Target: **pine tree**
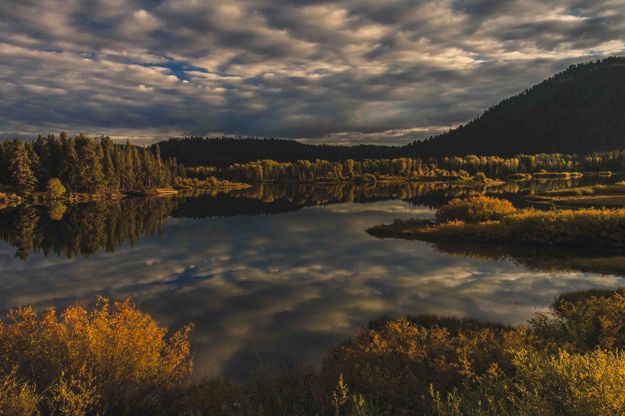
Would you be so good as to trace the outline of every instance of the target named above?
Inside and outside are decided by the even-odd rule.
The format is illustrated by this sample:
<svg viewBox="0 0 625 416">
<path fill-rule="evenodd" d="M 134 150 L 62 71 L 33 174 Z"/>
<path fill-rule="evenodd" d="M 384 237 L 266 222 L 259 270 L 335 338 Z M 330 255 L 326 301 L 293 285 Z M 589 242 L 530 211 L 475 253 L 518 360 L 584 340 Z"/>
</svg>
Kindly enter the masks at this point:
<svg viewBox="0 0 625 416">
<path fill-rule="evenodd" d="M 79 176 L 77 168 L 78 166 L 78 157 L 74 140 L 61 133 L 60 140 L 60 159 L 58 163 L 59 165 L 59 178 L 62 180 L 69 192 L 75 192 L 79 185 Z"/>
<path fill-rule="evenodd" d="M 111 191 L 116 193 L 119 189 L 120 183 L 119 172 L 113 160 L 114 149 L 114 145 L 112 141 L 109 137 L 104 137 L 99 141 L 103 151 L 102 166 L 107 187 Z"/>
<path fill-rule="evenodd" d="M 102 148 L 99 143 L 91 140 L 91 145 L 95 150 L 93 153 L 93 158 L 91 161 L 91 172 L 90 179 L 89 192 L 94 193 L 100 193 L 104 191 L 106 187 L 106 184 L 103 167 L 103 152 Z"/>
<path fill-rule="evenodd" d="M 23 143 L 16 140 L 14 143 L 14 147 L 12 157 L 10 163 L 10 171 L 12 182 L 18 189 L 18 192 L 22 194 L 26 194 L 35 190 L 37 184 L 37 180 L 33 172 L 30 159 L 27 151 Z"/>
<path fill-rule="evenodd" d="M 76 166 L 77 190 L 84 192 L 95 194 L 101 192 L 104 188 L 104 176 L 102 166 L 102 153 L 101 148 L 97 142 L 82 135 L 75 138 L 76 149 L 78 160 Z"/>
<path fill-rule="evenodd" d="M 36 168 L 34 170 L 39 183 L 45 183 L 47 179 L 51 177 L 50 166 L 50 162 L 49 147 L 46 139 L 40 134 L 34 142 L 33 142 L 31 147 L 33 151 L 36 155 L 39 162 L 35 164 Z"/>
<path fill-rule="evenodd" d="M 157 143 L 156 148 L 155 154 L 156 168 L 156 178 L 157 186 L 161 187 L 166 185 L 164 181 L 163 169 L 163 165 L 161 157 L 160 147 Z"/>
</svg>

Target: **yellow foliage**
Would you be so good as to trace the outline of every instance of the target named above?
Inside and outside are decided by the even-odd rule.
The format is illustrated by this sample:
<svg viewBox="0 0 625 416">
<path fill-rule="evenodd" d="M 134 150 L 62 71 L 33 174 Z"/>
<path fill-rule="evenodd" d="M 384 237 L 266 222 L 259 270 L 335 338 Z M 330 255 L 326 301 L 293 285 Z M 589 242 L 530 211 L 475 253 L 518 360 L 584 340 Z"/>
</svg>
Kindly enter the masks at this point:
<svg viewBox="0 0 625 416">
<path fill-rule="evenodd" d="M 528 354 L 526 350 L 520 350 L 513 360 L 518 385 L 533 389 L 542 400 L 545 411 L 550 410 L 549 414 L 612 416 L 625 413 L 625 357 L 621 351 L 607 351 L 599 349 L 583 354 L 575 354 L 564 351 L 552 356 L 546 356 L 538 354 Z"/>
<path fill-rule="evenodd" d="M 508 200 L 479 195 L 480 196 L 474 196 L 464 199 L 457 198 L 440 207 L 436 212 L 436 219 L 438 223 L 443 223 L 451 221 L 462 221 L 472 223 L 501 219 L 515 212 L 517 210 Z"/>
<path fill-rule="evenodd" d="M 14 368 L 16 377 L 33 385 L 40 394 L 47 394 L 46 403 L 51 407 L 59 406 L 64 409 L 74 409 L 70 414 L 84 414 L 75 409 L 91 409 L 89 414 L 124 414 L 133 410 L 157 405 L 166 392 L 181 383 L 190 373 L 192 365 L 188 340 L 190 325 L 167 338 L 167 329 L 160 326 L 148 315 L 142 312 L 129 300 L 112 303 L 101 297 L 92 312 L 80 306 L 69 307 L 60 316 L 52 308 L 39 315 L 30 307 L 11 310 L 0 326 L 0 374 L 9 374 Z"/>
<path fill-rule="evenodd" d="M 621 291 L 609 293 L 596 293 L 591 291 L 584 297 L 580 294 L 576 296 L 563 296 L 553 304 L 553 312 L 549 315 L 539 314 L 531 321 L 534 331 L 541 339 L 558 347 L 564 347 L 571 351 L 585 352 L 596 347 L 612 350 L 619 349 L 625 349 L 625 294 Z"/>
<path fill-rule="evenodd" d="M 345 382 L 342 374 L 340 374 L 336 387 L 332 395 L 332 403 L 335 416 L 366 416 L 370 414 L 366 401 L 362 395 L 358 393 L 354 394 L 350 394 L 349 388 Z"/>
<path fill-rule="evenodd" d="M 428 395 L 432 383 L 436 389 L 448 390 L 460 386 L 468 380 L 477 380 L 492 369 L 494 364 L 507 362 L 507 354 L 504 347 L 514 339 L 525 336 L 520 332 L 507 331 L 502 328 L 463 328 L 452 330 L 436 325 L 428 327 L 411 322 L 405 318 L 386 322 L 380 328 L 361 331 L 355 338 L 333 349 L 326 358 L 324 365 L 324 371 L 331 374 L 342 374 L 351 386 L 366 397 L 375 397 L 385 406 L 391 409 L 401 409 L 410 408 L 422 411 L 430 410 L 432 404 Z"/>
<path fill-rule="evenodd" d="M 625 415 L 625 299 L 624 291 L 594 291 L 562 295 L 553 305 L 551 313 L 538 315 L 528 326 L 512 327 L 472 320 L 424 316 L 376 321 L 327 353 L 321 373 L 305 367 L 240 384 L 218 380 L 184 384 L 191 370 L 187 327 L 168 337 L 167 331 L 128 300 L 111 304 L 103 298 L 92 311 L 78 306 L 69 307 L 59 315 L 52 309 L 40 314 L 29 308 L 12 310 L 0 325 L 0 415 L 43 415 L 74 416 L 160 414 L 193 415 L 302 415 L 371 416 L 384 414 L 460 416 L 541 415 L 550 416 Z"/>
<path fill-rule="evenodd" d="M 14 372 L 0 378 L 0 415 L 13 416 L 35 416 L 40 414 L 38 409 L 40 400 L 33 386 L 25 383 L 20 383 L 16 380 Z"/>
<path fill-rule="evenodd" d="M 625 209 L 591 209 L 542 211 L 531 209 L 525 209 L 509 214 L 498 220 L 484 220 L 484 222 L 472 223 L 472 221 L 452 220 L 453 216 L 446 222 L 429 227 L 420 227 L 408 226 L 398 230 L 396 225 L 380 227 L 392 228 L 396 235 L 419 238 L 429 241 L 465 241 L 493 243 L 525 244 L 539 246 L 576 246 L 621 247 L 625 246 Z"/>
</svg>

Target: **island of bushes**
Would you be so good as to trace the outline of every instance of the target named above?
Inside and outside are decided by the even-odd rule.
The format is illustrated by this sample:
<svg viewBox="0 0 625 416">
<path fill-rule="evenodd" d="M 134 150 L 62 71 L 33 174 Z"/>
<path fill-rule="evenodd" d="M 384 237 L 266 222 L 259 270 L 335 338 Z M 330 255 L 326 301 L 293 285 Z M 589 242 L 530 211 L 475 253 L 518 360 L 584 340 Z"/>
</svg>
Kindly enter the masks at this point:
<svg viewBox="0 0 625 416">
<path fill-rule="evenodd" d="M 443 242 L 447 241 L 488 244 L 510 244 L 517 245 L 573 247 L 577 246 L 605 248 L 621 248 L 625 246 L 625 209 L 592 208 L 571 210 L 567 209 L 554 209 L 548 210 L 526 209 L 518 210 L 509 201 L 485 196 L 474 196 L 464 199 L 455 199 L 438 209 L 434 220 L 420 220 L 396 221 L 391 224 L 373 227 L 368 230 L 370 234 L 382 237 L 411 238 L 434 242 Z"/>
</svg>

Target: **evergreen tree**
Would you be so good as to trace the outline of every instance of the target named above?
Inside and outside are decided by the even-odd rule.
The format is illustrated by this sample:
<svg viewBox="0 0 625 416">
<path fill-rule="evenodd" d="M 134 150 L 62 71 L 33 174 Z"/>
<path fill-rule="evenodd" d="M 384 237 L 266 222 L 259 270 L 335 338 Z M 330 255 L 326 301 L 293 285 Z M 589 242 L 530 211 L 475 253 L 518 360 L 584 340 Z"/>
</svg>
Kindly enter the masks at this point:
<svg viewBox="0 0 625 416">
<path fill-rule="evenodd" d="M 29 193 L 35 190 L 37 183 L 37 179 L 35 176 L 31 167 L 31 161 L 28 153 L 23 143 L 19 141 L 14 141 L 14 147 L 12 157 L 10 163 L 10 171 L 12 182 L 17 188 L 19 193 L 24 194 Z"/>
<path fill-rule="evenodd" d="M 119 172 L 113 161 L 114 145 L 112 141 L 109 137 L 103 137 L 100 141 L 100 145 L 102 148 L 103 153 L 102 164 L 104 176 L 107 188 L 111 191 L 115 192 L 119 190 Z"/>
<path fill-rule="evenodd" d="M 74 193 L 77 189 L 79 180 L 78 163 L 78 157 L 74 140 L 69 138 L 63 133 L 60 134 L 60 144 L 61 150 L 59 164 L 59 177 L 63 182 L 68 190 L 69 191 Z"/>
</svg>

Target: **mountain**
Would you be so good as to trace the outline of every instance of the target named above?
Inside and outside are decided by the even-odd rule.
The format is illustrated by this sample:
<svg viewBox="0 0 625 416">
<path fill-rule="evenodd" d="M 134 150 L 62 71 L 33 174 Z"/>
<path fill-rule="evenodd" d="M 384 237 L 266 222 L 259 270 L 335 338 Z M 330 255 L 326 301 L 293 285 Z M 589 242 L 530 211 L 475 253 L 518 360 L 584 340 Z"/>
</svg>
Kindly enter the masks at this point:
<svg viewBox="0 0 625 416">
<path fill-rule="evenodd" d="M 511 156 L 517 154 L 556 153 L 587 153 L 595 151 L 625 149 L 625 57 L 612 57 L 599 61 L 574 65 L 521 93 L 504 100 L 486 111 L 478 118 L 447 133 L 422 141 L 413 142 L 402 150 L 402 154 L 416 156 L 464 155 L 469 154 Z"/>
<path fill-rule="evenodd" d="M 157 143 L 165 159 L 175 157 L 179 162 L 187 166 L 210 165 L 220 167 L 263 159 L 286 161 L 323 159 L 332 161 L 348 159 L 360 160 L 399 157 L 418 157 L 464 155 L 468 154 L 510 156 L 521 154 L 556 153 L 572 153 L 583 154 L 599 151 L 625 149 L 625 57 L 612 57 L 599 61 L 574 65 L 515 96 L 506 99 L 487 110 L 478 118 L 462 126 L 424 141 L 416 141 L 403 147 L 366 145 L 350 146 L 315 145 L 289 140 L 247 138 L 243 139 L 190 137 L 171 139 Z"/>
</svg>

